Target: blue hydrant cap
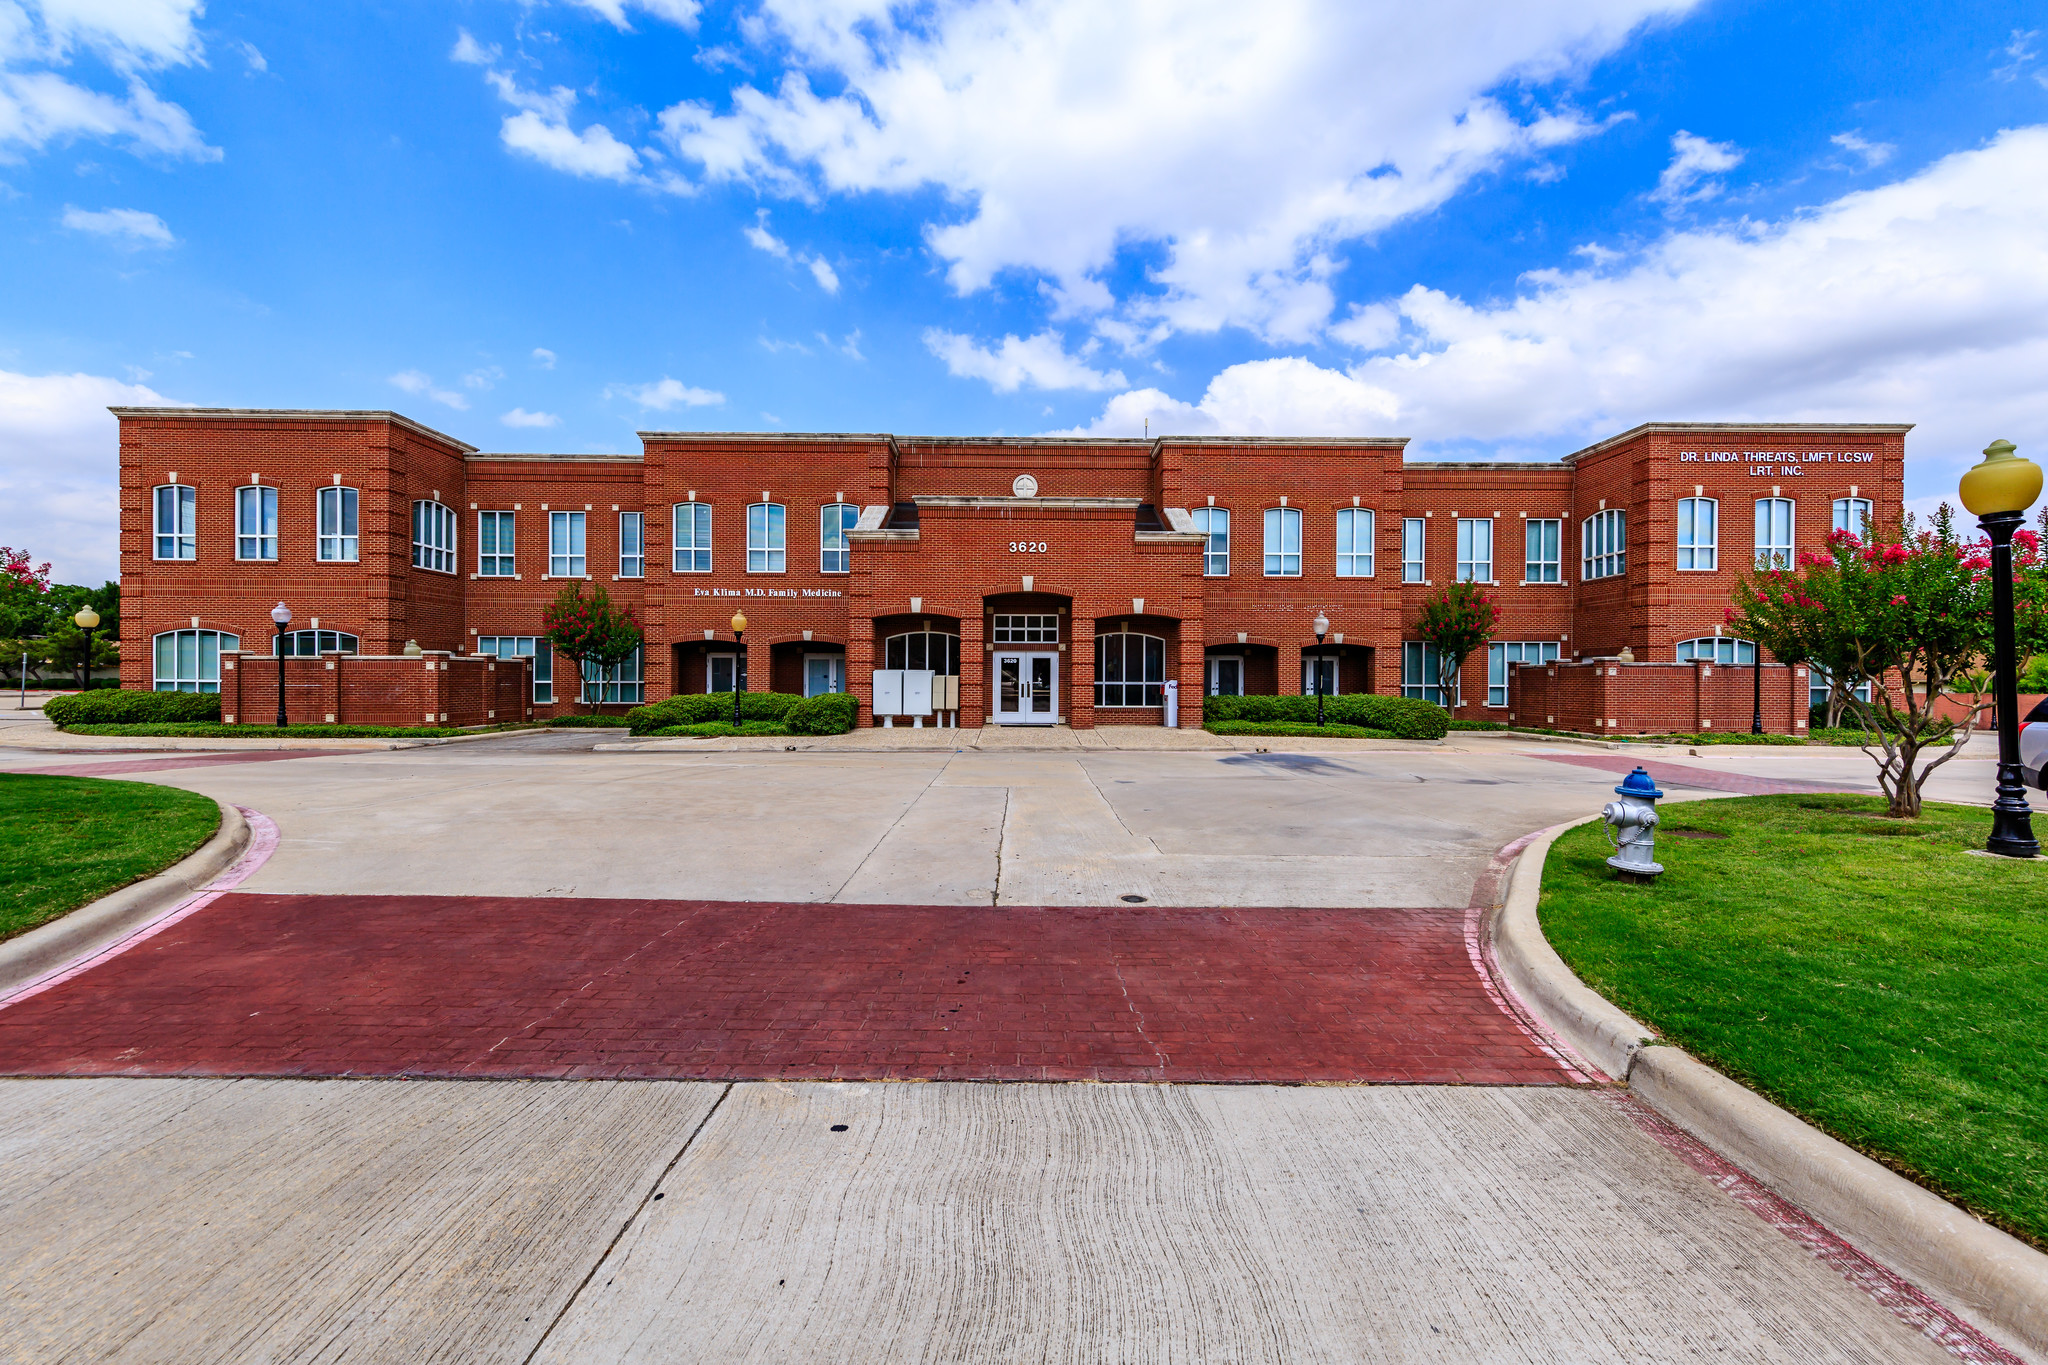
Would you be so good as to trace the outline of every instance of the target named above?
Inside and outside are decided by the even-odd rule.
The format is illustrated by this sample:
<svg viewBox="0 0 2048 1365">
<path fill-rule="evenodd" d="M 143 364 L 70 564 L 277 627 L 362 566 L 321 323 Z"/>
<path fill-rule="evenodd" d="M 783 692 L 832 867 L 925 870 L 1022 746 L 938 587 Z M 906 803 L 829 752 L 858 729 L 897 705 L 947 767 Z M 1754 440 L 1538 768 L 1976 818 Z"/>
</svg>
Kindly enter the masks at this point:
<svg viewBox="0 0 2048 1365">
<path fill-rule="evenodd" d="M 1622 784 L 1614 789 L 1617 794 L 1641 798 L 1661 798 L 1664 794 L 1657 787 L 1644 768 L 1638 765 L 1624 780 Z"/>
</svg>

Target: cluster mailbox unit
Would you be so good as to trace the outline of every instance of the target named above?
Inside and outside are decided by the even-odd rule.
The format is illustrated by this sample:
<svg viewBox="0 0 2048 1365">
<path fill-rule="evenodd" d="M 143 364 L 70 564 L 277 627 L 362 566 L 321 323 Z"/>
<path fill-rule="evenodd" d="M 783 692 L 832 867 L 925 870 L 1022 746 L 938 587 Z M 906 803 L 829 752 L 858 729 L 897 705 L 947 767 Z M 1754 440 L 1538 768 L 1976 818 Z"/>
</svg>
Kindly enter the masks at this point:
<svg viewBox="0 0 2048 1365">
<path fill-rule="evenodd" d="M 637 454 L 492 455 L 392 412 L 120 408 L 124 686 L 223 692 L 223 714 L 266 720 L 282 674 L 293 720 L 451 717 L 448 724 L 630 705 L 688 691 L 852 692 L 863 724 L 1202 725 L 1204 698 L 1226 694 L 1388 693 L 1424 697 L 1465 715 L 1588 732 L 1748 727 L 1756 688 L 1769 730 L 1797 731 L 1826 680 L 1763 658 L 1724 626 L 1738 576 L 1820 547 L 1830 531 L 1887 525 L 1901 513 L 1904 425 L 1646 424 L 1552 462 L 1408 462 L 1403 438 L 990 439 L 644 431 Z M 641 622 L 645 645 L 617 667 L 579 672 L 543 639 L 543 608 L 565 587 L 602 588 Z M 1502 607 L 1500 627 L 1447 696 L 1415 623 L 1424 601 L 1460 579 L 1484 584 Z M 239 658 L 276 649 L 292 669 L 238 668 Z M 304 628 L 275 633 L 268 613 L 282 601 Z M 741 643 L 729 631 L 736 607 L 750 619 Z"/>
</svg>

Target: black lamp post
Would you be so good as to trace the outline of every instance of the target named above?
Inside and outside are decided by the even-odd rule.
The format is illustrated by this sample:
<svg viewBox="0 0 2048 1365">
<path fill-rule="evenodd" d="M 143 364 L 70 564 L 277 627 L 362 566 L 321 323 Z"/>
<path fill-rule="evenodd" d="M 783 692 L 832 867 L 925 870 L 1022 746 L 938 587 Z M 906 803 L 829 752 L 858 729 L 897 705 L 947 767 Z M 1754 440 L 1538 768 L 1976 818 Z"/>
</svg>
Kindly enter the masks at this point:
<svg viewBox="0 0 2048 1365">
<path fill-rule="evenodd" d="M 272 610 L 270 614 L 275 626 L 274 652 L 277 657 L 277 704 L 275 724 L 280 728 L 288 727 L 286 704 L 286 689 L 283 639 L 286 628 L 292 620 L 292 612 L 281 600 Z"/>
<path fill-rule="evenodd" d="M 736 612 L 731 621 L 738 651 L 735 656 L 733 675 L 733 725 L 736 733 L 742 724 L 740 694 L 743 686 L 745 656 L 743 638 L 748 622 L 743 612 Z"/>
<path fill-rule="evenodd" d="M 80 690 L 85 692 L 89 688 L 93 648 L 94 633 L 102 618 L 88 605 L 75 614 L 73 623 L 84 632 L 85 640 L 84 654 L 80 676 Z"/>
<path fill-rule="evenodd" d="M 1330 623 L 1325 615 L 1319 612 L 1313 623 L 1318 649 L 1314 670 L 1317 702 L 1317 715 L 1316 724 L 1320 727 L 1325 725 L 1324 709 L 1323 657 L 1321 651 Z"/>
<path fill-rule="evenodd" d="M 1764 733 L 1761 709 L 1761 657 L 1762 647 L 1760 642 L 1752 642 L 1753 676 L 1753 711 L 1751 733 L 1759 736 Z"/>
<path fill-rule="evenodd" d="M 1998 439 L 1984 450 L 1985 460 L 1965 473 L 1959 489 L 1963 504 L 1974 514 L 1989 537 L 1994 620 L 1994 693 L 1999 741 L 1999 755 L 1992 831 L 1985 846 L 1990 853 L 2016 857 L 2037 857 L 2041 848 L 2033 835 L 2019 754 L 2013 599 L 2011 583 L 2011 539 L 2022 524 L 2026 508 L 2040 495 L 2043 477 L 2039 467 L 2017 455 L 2011 442 Z"/>
</svg>

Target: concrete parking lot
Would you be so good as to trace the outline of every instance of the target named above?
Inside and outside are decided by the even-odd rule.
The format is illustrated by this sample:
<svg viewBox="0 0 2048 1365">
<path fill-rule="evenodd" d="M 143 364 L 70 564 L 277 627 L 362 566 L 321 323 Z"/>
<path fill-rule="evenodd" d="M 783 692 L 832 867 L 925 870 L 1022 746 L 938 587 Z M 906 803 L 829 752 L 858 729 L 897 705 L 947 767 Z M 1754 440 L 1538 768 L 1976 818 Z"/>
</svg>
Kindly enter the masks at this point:
<svg viewBox="0 0 2048 1365">
<path fill-rule="evenodd" d="M 472 1012 L 528 992 L 542 1013 L 580 1007 L 579 1029 L 654 1033 L 716 981 L 757 992 L 716 1025 L 888 994 L 843 966 L 829 906 L 902 937 L 861 951 L 912 982 L 860 1046 L 895 1057 L 972 1013 L 1013 1019 L 1020 999 L 1069 1003 L 1055 1052 L 1098 1025 L 1129 1038 L 1221 999 L 1240 1009 L 1314 953 L 1366 962 L 1361 945 L 1432 918 L 1437 965 L 1378 983 L 1415 1002 L 1466 991 L 1505 1038 L 1523 1036 L 1485 997 L 1462 935 L 1496 850 L 1533 829 L 1597 810 L 1633 754 L 1497 741 L 1346 752 L 598 753 L 585 734 L 540 734 L 431 749 L 125 769 L 262 811 L 282 833 L 277 853 L 233 894 L 125 956 L 0 1014 L 0 1187 L 17 1215 L 0 1226 L 1 1358 L 27 1360 L 1695 1360 L 1939 1361 L 1954 1352 L 1733 1200 L 1609 1089 L 1551 1071 L 1510 1084 L 1274 1085 L 1284 1054 L 1261 1053 L 1227 1084 L 966 1084 L 913 1062 L 888 1081 L 785 1080 L 742 1068 L 711 1079 L 420 1081 L 419 1044 L 390 1045 L 368 1064 L 285 1064 L 251 991 L 291 1008 L 317 1045 L 320 1020 L 381 989 L 384 1015 L 353 1013 L 361 1037 L 449 1037 L 431 992 L 476 974 L 453 955 L 407 972 L 406 916 L 453 916 L 495 983 Z M 1201 915 L 1207 938 L 1137 981 L 1130 941 L 1059 939 L 1004 918 L 1012 990 L 955 977 L 957 926 L 1010 907 L 1085 916 Z M 1659 781 L 1678 796 L 1806 784 L 1869 788 L 1860 754 L 1657 754 Z M 172 1049 L 67 1067 L 21 1042 L 38 1009 L 161 1038 L 172 1015 L 256 1062 L 198 1067 Z M 662 916 L 682 902 L 756 905 L 751 935 L 708 931 L 650 977 L 625 932 L 513 947 L 538 925 Z M 1308 993 L 1338 1005 L 1355 1034 L 1283 1030 L 1302 1057 L 1427 1035 L 1428 1022 L 1360 1013 L 1339 973 Z M 0 749 L 0 770 L 81 770 L 178 756 Z M 1944 785 L 1989 778 L 1988 763 L 1959 758 Z M 813 964 L 763 986 L 770 962 Z M 805 1043 L 794 1024 L 762 1056 Z"/>
</svg>

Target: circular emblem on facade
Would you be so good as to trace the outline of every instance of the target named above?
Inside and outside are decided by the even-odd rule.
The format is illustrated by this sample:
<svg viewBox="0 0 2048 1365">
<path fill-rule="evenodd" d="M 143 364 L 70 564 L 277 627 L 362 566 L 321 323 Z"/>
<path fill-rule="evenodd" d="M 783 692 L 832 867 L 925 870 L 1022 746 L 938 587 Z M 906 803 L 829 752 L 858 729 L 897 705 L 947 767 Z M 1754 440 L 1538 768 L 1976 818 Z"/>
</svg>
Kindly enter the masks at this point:
<svg viewBox="0 0 2048 1365">
<path fill-rule="evenodd" d="M 1038 492 L 1038 484 L 1036 478 L 1028 474 L 1023 474 L 1016 477 L 1012 486 L 1013 495 L 1020 498 L 1031 498 L 1036 496 Z"/>
</svg>

